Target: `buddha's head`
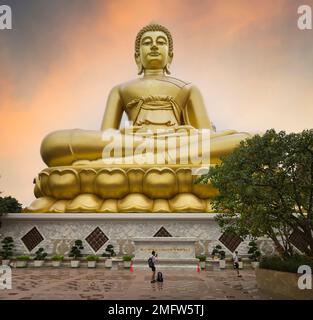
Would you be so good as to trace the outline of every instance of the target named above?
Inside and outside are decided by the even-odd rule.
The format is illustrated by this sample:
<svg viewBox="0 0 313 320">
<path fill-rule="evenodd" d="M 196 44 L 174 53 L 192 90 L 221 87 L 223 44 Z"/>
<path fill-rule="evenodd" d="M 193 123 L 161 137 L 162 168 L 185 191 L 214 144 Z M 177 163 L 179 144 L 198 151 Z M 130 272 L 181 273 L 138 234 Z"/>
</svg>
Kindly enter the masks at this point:
<svg viewBox="0 0 313 320">
<path fill-rule="evenodd" d="M 136 38 L 135 45 L 135 58 L 138 68 L 138 75 L 142 74 L 145 69 L 160 70 L 160 69 L 164 70 L 168 74 L 170 74 L 169 69 L 171 63 L 173 58 L 173 42 L 172 37 L 168 29 L 161 25 L 157 24 L 149 24 L 141 29 L 138 33 Z"/>
</svg>

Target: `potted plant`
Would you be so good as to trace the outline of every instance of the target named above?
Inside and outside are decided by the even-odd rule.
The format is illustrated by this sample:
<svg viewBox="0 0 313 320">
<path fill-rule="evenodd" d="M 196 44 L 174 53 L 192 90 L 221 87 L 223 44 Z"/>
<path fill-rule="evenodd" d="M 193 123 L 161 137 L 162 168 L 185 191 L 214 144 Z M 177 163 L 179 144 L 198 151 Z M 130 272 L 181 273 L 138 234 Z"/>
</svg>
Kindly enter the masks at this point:
<svg viewBox="0 0 313 320">
<path fill-rule="evenodd" d="M 225 255 L 226 255 L 224 250 L 220 250 L 220 267 L 221 269 L 225 269 L 226 267 Z"/>
<path fill-rule="evenodd" d="M 16 265 L 17 268 L 22 268 L 27 266 L 27 264 L 30 259 L 31 258 L 27 255 L 20 255 L 22 256 L 17 256 L 16 259 L 17 260 Z"/>
<path fill-rule="evenodd" d="M 74 246 L 72 246 L 69 256 L 73 258 L 71 261 L 71 267 L 74 268 L 78 268 L 80 265 L 79 257 L 80 258 L 82 257 L 81 250 L 85 249 L 84 248 L 81 240 L 76 240 L 74 244 Z"/>
<path fill-rule="evenodd" d="M 86 257 L 88 268 L 94 268 L 96 267 L 96 263 L 99 261 L 99 257 L 96 255 L 90 255 Z"/>
<path fill-rule="evenodd" d="M 124 268 L 130 268 L 132 259 L 134 256 L 132 255 L 125 255 L 124 257 L 123 255 Z"/>
<path fill-rule="evenodd" d="M 205 255 L 199 255 L 195 257 L 198 259 L 199 259 L 200 268 L 203 269 L 205 269 L 206 257 Z"/>
<path fill-rule="evenodd" d="M 43 251 L 45 250 L 43 248 L 39 248 L 35 253 L 34 262 L 34 266 L 37 267 L 41 267 L 44 263 L 45 257 L 46 259 L 47 253 Z"/>
<path fill-rule="evenodd" d="M 115 256 L 116 256 L 116 254 L 114 250 L 114 248 L 112 244 L 109 244 L 106 248 L 104 254 L 103 252 L 102 256 L 108 258 L 105 261 L 105 267 L 110 268 L 112 267 L 112 257 Z"/>
<path fill-rule="evenodd" d="M 51 257 L 52 266 L 55 267 L 60 267 L 62 262 L 64 258 L 64 256 L 62 255 L 55 255 Z"/>
<path fill-rule="evenodd" d="M 10 259 L 12 256 L 13 255 L 14 241 L 12 237 L 5 237 L 1 242 L 2 246 L 2 250 L 0 253 L 2 257 L 2 265 L 9 265 L 10 261 Z"/>
<path fill-rule="evenodd" d="M 259 266 L 259 261 L 261 254 L 261 253 L 259 250 L 256 242 L 254 238 L 253 240 L 250 241 L 248 245 L 249 245 L 249 248 L 248 252 L 250 261 L 251 259 L 251 264 L 254 269 L 258 268 Z"/>
<path fill-rule="evenodd" d="M 225 251 L 223 250 L 221 245 L 216 245 L 213 250 L 212 253 L 212 258 L 220 260 L 220 268 L 223 269 L 226 267 L 225 256 Z"/>
</svg>

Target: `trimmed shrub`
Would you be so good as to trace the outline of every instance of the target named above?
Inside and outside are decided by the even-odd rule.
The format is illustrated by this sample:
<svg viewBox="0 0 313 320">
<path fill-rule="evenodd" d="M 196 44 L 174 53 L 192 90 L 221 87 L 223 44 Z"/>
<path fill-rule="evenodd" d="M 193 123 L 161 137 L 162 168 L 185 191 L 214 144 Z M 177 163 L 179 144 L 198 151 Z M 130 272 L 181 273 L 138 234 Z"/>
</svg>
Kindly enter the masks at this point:
<svg viewBox="0 0 313 320">
<path fill-rule="evenodd" d="M 260 262 L 260 268 L 286 272 L 297 273 L 299 266 L 303 265 L 307 265 L 311 267 L 313 270 L 313 259 L 303 255 L 294 255 L 294 256 L 283 258 L 279 256 L 263 256 Z"/>
</svg>

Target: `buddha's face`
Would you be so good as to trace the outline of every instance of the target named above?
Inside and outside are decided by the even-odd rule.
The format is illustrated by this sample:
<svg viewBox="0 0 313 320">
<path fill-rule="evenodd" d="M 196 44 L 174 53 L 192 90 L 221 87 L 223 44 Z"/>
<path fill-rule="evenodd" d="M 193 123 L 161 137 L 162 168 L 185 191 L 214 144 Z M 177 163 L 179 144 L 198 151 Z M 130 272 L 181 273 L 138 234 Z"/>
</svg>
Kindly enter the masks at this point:
<svg viewBox="0 0 313 320">
<path fill-rule="evenodd" d="M 169 60 L 169 52 L 168 39 L 165 33 L 161 31 L 149 31 L 145 32 L 141 38 L 140 47 L 140 60 L 142 65 L 144 69 L 164 69 L 167 64 L 168 64 Z"/>
</svg>

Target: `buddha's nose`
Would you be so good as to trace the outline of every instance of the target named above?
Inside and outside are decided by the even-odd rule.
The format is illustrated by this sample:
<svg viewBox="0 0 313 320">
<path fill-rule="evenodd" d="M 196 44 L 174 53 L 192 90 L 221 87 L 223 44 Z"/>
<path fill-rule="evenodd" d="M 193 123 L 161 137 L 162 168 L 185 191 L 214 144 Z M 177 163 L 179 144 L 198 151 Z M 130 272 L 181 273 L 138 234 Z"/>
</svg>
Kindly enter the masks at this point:
<svg viewBox="0 0 313 320">
<path fill-rule="evenodd" d="M 153 51 L 158 50 L 158 48 L 154 43 L 151 48 L 151 50 L 155 50 Z"/>
</svg>

